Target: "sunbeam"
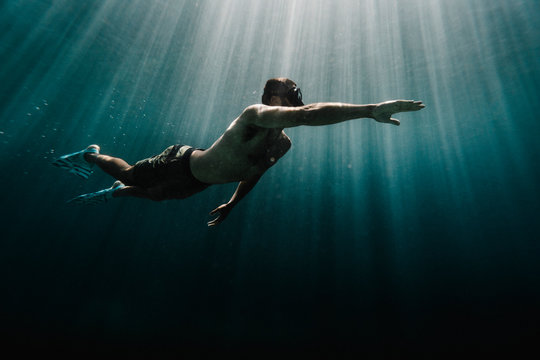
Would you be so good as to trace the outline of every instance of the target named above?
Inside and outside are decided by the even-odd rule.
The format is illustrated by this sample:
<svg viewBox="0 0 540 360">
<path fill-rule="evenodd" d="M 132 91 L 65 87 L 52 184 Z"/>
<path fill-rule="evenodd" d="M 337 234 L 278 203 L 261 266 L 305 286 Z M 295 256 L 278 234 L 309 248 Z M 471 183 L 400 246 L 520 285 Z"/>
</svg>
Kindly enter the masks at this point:
<svg viewBox="0 0 540 360">
<path fill-rule="evenodd" d="M 532 0 L 275 0 L 85 0 L 3 0 L 0 5 L 0 180 L 3 190 L 0 270 L 5 277 L 2 317 L 12 343 L 38 342 L 45 348 L 56 341 L 80 349 L 91 343 L 98 349 L 162 348 L 175 354 L 201 346 L 219 349 L 265 346 L 272 349 L 353 349 L 390 357 L 408 350 L 522 345 L 538 334 L 539 281 L 540 127 L 536 112 L 540 90 L 540 2 Z M 64 203 L 76 195 L 110 187 L 114 180 L 96 168 L 88 180 L 79 179 L 50 165 L 58 157 L 98 143 L 103 153 L 120 157 L 132 164 L 177 143 L 207 150 L 249 105 L 260 103 L 267 78 L 291 77 L 302 91 L 304 103 L 331 102 L 373 104 L 392 99 L 415 99 L 427 104 L 423 111 L 398 113 L 399 127 L 364 118 L 327 126 L 301 126 L 284 129 L 292 141 L 292 149 L 271 168 L 221 225 L 208 230 L 209 211 L 229 200 L 237 184 L 216 185 L 186 200 L 155 202 L 123 197 L 91 208 Z"/>
</svg>

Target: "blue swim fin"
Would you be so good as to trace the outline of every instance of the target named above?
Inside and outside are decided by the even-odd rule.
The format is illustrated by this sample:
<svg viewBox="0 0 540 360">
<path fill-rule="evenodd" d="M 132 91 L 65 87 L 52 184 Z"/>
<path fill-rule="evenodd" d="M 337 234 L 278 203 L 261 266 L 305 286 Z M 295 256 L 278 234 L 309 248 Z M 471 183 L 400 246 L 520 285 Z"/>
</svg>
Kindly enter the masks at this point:
<svg viewBox="0 0 540 360">
<path fill-rule="evenodd" d="M 117 190 L 122 188 L 126 186 L 120 181 L 116 181 L 111 188 L 106 189 L 102 190 L 92 193 L 84 194 L 76 197 L 66 202 L 73 203 L 87 205 L 94 205 L 106 202 L 113 198 L 113 193 Z"/>
<path fill-rule="evenodd" d="M 93 165 L 85 160 L 84 155 L 87 153 L 95 153 L 99 154 L 100 147 L 96 145 L 90 145 L 85 149 L 75 153 L 64 155 L 52 162 L 53 165 L 61 168 L 66 170 L 71 173 L 79 176 L 86 179 L 91 175 Z"/>
</svg>

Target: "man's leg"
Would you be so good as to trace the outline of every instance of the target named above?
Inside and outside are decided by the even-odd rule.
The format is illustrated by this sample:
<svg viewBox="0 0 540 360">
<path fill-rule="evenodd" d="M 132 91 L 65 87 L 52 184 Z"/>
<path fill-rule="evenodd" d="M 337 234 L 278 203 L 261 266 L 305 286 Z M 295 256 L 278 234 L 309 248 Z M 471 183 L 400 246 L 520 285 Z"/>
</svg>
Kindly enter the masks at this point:
<svg viewBox="0 0 540 360">
<path fill-rule="evenodd" d="M 116 190 L 112 195 L 114 198 L 119 197 L 134 197 L 154 200 L 151 196 L 147 189 L 141 187 L 135 186 L 126 186 Z"/>
<path fill-rule="evenodd" d="M 90 163 L 98 165 L 103 171 L 126 184 L 129 184 L 133 182 L 132 173 L 132 166 L 125 161 L 123 159 L 97 153 L 88 152 L 84 154 L 84 159 Z"/>
<path fill-rule="evenodd" d="M 68 201 L 68 203 L 74 203 L 88 205 L 93 205 L 107 202 L 113 198 L 124 197 L 134 197 L 148 199 L 155 201 L 165 200 L 165 198 L 159 196 L 160 193 L 155 191 L 155 189 L 147 189 L 136 186 L 125 186 L 121 181 L 117 180 L 110 188 L 105 189 L 91 193 L 80 195 Z"/>
</svg>

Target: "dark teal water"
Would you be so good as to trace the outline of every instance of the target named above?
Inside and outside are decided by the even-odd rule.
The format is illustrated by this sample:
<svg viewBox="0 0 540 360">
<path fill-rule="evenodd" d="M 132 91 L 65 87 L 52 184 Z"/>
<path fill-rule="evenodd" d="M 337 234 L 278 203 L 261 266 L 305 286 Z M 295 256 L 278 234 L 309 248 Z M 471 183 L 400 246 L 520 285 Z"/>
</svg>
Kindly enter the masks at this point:
<svg viewBox="0 0 540 360">
<path fill-rule="evenodd" d="M 539 334 L 540 268 L 540 160 L 540 124 L 537 113 L 540 95 L 540 5 L 535 1 L 288 1 L 128 1 L 8 0 L 0 3 L 0 182 L 3 190 L 0 262 L 2 291 L 0 312 L 2 339 L 19 348 L 178 354 L 204 351 L 317 351 L 322 355 L 345 351 L 398 357 L 408 353 L 466 354 L 473 349 L 487 352 L 532 347 Z M 215 186 L 189 199 L 156 203 L 134 199 L 117 200 L 101 206 L 81 207 L 64 203 L 76 195 L 108 187 L 114 181 L 99 171 L 84 181 L 51 166 L 53 158 L 97 142 L 104 152 L 133 161 L 156 154 L 175 142 L 208 148 L 245 106 L 259 101 L 265 80 L 278 75 L 293 78 L 303 90 L 305 102 L 330 101 L 369 103 L 396 98 L 415 98 L 428 104 L 422 112 L 402 114 L 400 128 L 363 119 L 330 127 L 289 129 L 293 148 L 219 227 L 207 229 L 208 212 L 229 199 L 236 185 Z"/>
</svg>

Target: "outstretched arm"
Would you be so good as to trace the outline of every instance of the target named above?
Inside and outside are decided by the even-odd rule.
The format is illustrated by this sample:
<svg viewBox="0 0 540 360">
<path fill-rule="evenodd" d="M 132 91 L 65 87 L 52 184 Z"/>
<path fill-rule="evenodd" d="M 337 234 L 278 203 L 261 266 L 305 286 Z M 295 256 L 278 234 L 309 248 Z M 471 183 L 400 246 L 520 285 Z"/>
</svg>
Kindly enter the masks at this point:
<svg viewBox="0 0 540 360">
<path fill-rule="evenodd" d="M 210 216 L 211 215 L 219 214 L 216 218 L 208 222 L 208 226 L 214 226 L 224 221 L 230 212 L 238 203 L 238 202 L 248 194 L 258 182 L 262 175 L 262 174 L 240 182 L 235 192 L 231 198 L 228 203 L 220 205 L 219 207 L 210 212 Z"/>
<path fill-rule="evenodd" d="M 392 100 L 377 104 L 359 105 L 340 103 L 318 103 L 297 107 L 288 107 L 257 105 L 253 105 L 245 109 L 240 118 L 242 120 L 264 128 L 285 128 L 303 125 L 312 126 L 318 126 L 329 125 L 360 118 L 371 118 L 382 123 L 388 123 L 396 125 L 400 124 L 399 120 L 392 118 L 393 114 L 401 112 L 422 110 L 425 106 L 421 101 L 405 100 Z"/>
</svg>

